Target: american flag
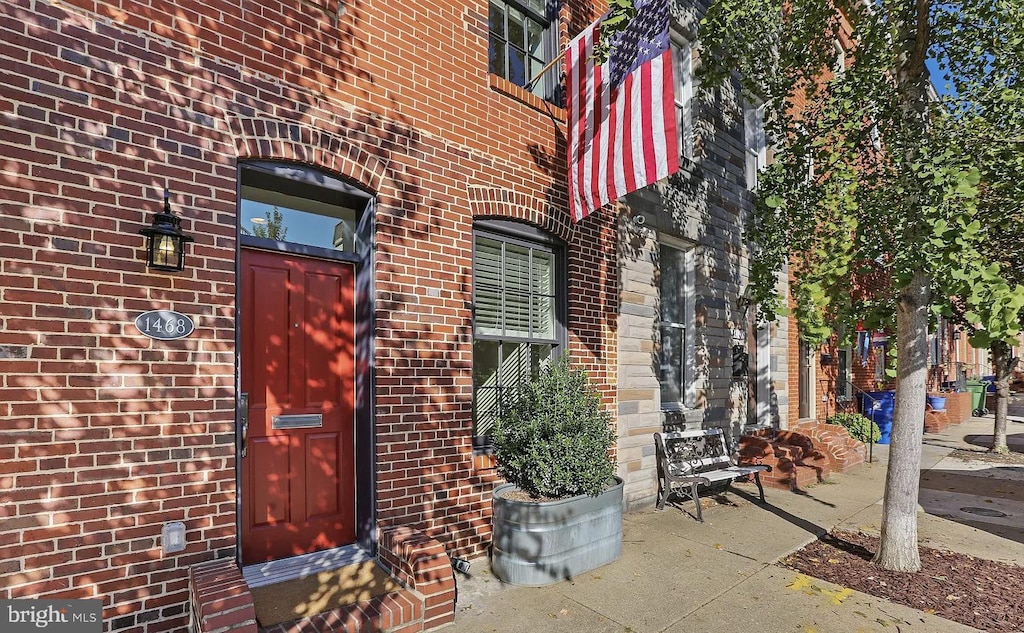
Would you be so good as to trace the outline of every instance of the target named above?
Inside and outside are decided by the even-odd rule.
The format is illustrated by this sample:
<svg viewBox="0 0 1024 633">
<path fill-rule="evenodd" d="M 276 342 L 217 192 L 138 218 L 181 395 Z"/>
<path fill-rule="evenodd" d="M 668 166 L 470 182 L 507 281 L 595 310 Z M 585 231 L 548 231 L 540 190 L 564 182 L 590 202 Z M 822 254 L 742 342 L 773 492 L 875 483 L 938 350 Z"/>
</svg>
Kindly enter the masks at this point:
<svg viewBox="0 0 1024 633">
<path fill-rule="evenodd" d="M 571 42 L 566 52 L 568 135 L 569 208 L 574 221 L 578 222 L 604 204 L 668 176 L 678 170 L 678 145 L 674 105 L 674 83 L 668 31 L 669 17 L 669 0 L 636 0 L 637 15 L 611 43 L 612 49 L 610 60 L 599 67 L 594 64 L 592 54 L 599 23 L 590 26 Z"/>
</svg>

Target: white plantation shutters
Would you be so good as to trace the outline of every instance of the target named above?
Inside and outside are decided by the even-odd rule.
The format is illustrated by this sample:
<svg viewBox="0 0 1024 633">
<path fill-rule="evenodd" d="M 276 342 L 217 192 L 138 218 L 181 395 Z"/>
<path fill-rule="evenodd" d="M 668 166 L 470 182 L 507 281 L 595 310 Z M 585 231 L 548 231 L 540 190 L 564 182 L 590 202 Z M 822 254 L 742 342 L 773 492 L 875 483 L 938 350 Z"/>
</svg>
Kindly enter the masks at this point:
<svg viewBox="0 0 1024 633">
<path fill-rule="evenodd" d="M 477 335 L 555 341 L 555 297 L 553 253 L 535 246 L 529 246 L 479 235 L 476 241 L 474 268 L 474 286 Z"/>
</svg>

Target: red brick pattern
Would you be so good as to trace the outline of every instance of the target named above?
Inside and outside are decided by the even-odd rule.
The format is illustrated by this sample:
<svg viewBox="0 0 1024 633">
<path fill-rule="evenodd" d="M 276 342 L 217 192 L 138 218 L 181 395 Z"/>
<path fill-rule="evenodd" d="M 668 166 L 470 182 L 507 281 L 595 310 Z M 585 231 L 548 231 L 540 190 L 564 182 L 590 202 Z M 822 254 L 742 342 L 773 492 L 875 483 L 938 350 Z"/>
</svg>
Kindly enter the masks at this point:
<svg viewBox="0 0 1024 633">
<path fill-rule="evenodd" d="M 239 569 L 233 560 L 224 559 L 217 561 L 194 566 L 189 571 L 191 608 L 193 633 L 256 633 L 257 625 L 252 595 Z"/>
<path fill-rule="evenodd" d="M 951 423 L 960 423 L 969 419 L 972 415 L 972 398 L 970 392 L 943 392 L 945 393 L 933 394 L 946 398 L 945 411 L 948 418 Z"/>
<path fill-rule="evenodd" d="M 762 473 L 762 483 L 770 487 L 795 490 L 826 480 L 832 472 L 844 472 L 864 462 L 866 449 L 864 444 L 850 437 L 846 429 L 840 426 L 807 421 L 790 430 L 775 432 L 765 429 L 756 434 L 741 437 L 739 445 L 739 463 L 744 464 L 764 464 L 773 467 L 771 472 Z"/>
<path fill-rule="evenodd" d="M 472 442 L 471 230 L 474 217 L 518 218 L 545 227 L 568 242 L 570 357 L 589 370 L 610 409 L 615 411 L 617 278 L 614 214 L 605 210 L 575 228 L 565 221 L 564 114 L 487 77 L 486 12 L 463 4 L 382 3 L 340 6 L 320 0 L 268 0 L 259 3 L 135 0 L 5 0 L 0 12 L 0 239 L 5 245 L 0 296 L 0 529 L 0 597 L 101 597 L 108 630 L 144 633 L 185 630 L 191 565 L 233 555 L 236 546 L 234 412 L 236 212 L 237 159 L 287 159 L 331 170 L 378 194 L 375 274 L 377 518 L 382 526 L 415 526 L 463 555 L 480 554 L 489 540 L 491 471 L 475 468 Z M 138 233 L 159 209 L 165 184 L 186 232 L 194 236 L 182 274 L 151 273 L 142 262 L 144 240 Z M 139 312 L 156 308 L 182 311 L 196 319 L 196 332 L 187 339 L 160 343 L 141 336 L 130 322 Z M 602 3 L 571 2 L 564 10 L 563 41 L 594 19 Z M 159 544 L 160 527 L 172 519 L 186 523 L 187 550 L 164 557 Z"/>
</svg>

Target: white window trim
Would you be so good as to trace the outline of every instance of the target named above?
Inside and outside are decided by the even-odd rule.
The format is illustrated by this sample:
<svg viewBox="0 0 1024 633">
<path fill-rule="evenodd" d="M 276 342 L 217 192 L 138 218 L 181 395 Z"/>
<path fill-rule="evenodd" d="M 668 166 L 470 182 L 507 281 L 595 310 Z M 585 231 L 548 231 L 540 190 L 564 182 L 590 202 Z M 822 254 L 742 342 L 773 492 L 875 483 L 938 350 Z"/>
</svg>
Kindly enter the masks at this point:
<svg viewBox="0 0 1024 633">
<path fill-rule="evenodd" d="M 665 246 L 681 251 L 683 255 L 686 274 L 682 286 L 685 316 L 684 329 L 684 343 L 682 387 L 683 402 L 661 402 L 660 410 L 665 411 L 677 411 L 696 408 L 696 356 L 695 352 L 696 338 L 695 298 L 696 254 L 695 244 L 666 235 L 661 235 L 658 239 L 658 247 Z M 659 371 L 658 379 L 660 384 L 661 376 Z"/>
<path fill-rule="evenodd" d="M 846 63 L 846 53 L 839 39 L 837 38 L 833 40 L 833 46 L 836 55 L 833 64 L 833 73 L 837 76 L 841 76 L 845 73 Z"/>
<path fill-rule="evenodd" d="M 767 163 L 767 145 L 764 124 L 764 115 L 765 107 L 762 102 L 745 102 L 743 108 L 745 160 L 747 185 L 752 192 L 758 188 L 758 175 Z"/>
<path fill-rule="evenodd" d="M 679 156 L 692 160 L 694 156 L 695 144 L 695 137 L 693 121 L 693 101 L 694 91 L 693 68 L 693 55 L 691 43 L 677 33 L 673 33 L 671 42 L 673 54 L 675 88 L 674 93 L 674 100 L 679 138 Z"/>
</svg>

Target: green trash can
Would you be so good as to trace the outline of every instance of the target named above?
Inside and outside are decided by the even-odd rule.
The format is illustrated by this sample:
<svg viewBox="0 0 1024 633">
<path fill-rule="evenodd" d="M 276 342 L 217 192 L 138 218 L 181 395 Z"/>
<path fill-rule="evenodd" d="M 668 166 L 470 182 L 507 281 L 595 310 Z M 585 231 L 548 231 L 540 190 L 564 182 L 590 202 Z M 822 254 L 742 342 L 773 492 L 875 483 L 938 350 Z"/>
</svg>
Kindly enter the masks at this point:
<svg viewBox="0 0 1024 633">
<path fill-rule="evenodd" d="M 971 393 L 972 405 L 972 416 L 978 416 L 986 415 L 989 412 L 985 406 L 985 395 L 987 384 L 978 380 L 967 380 L 965 386 L 967 391 Z"/>
</svg>

